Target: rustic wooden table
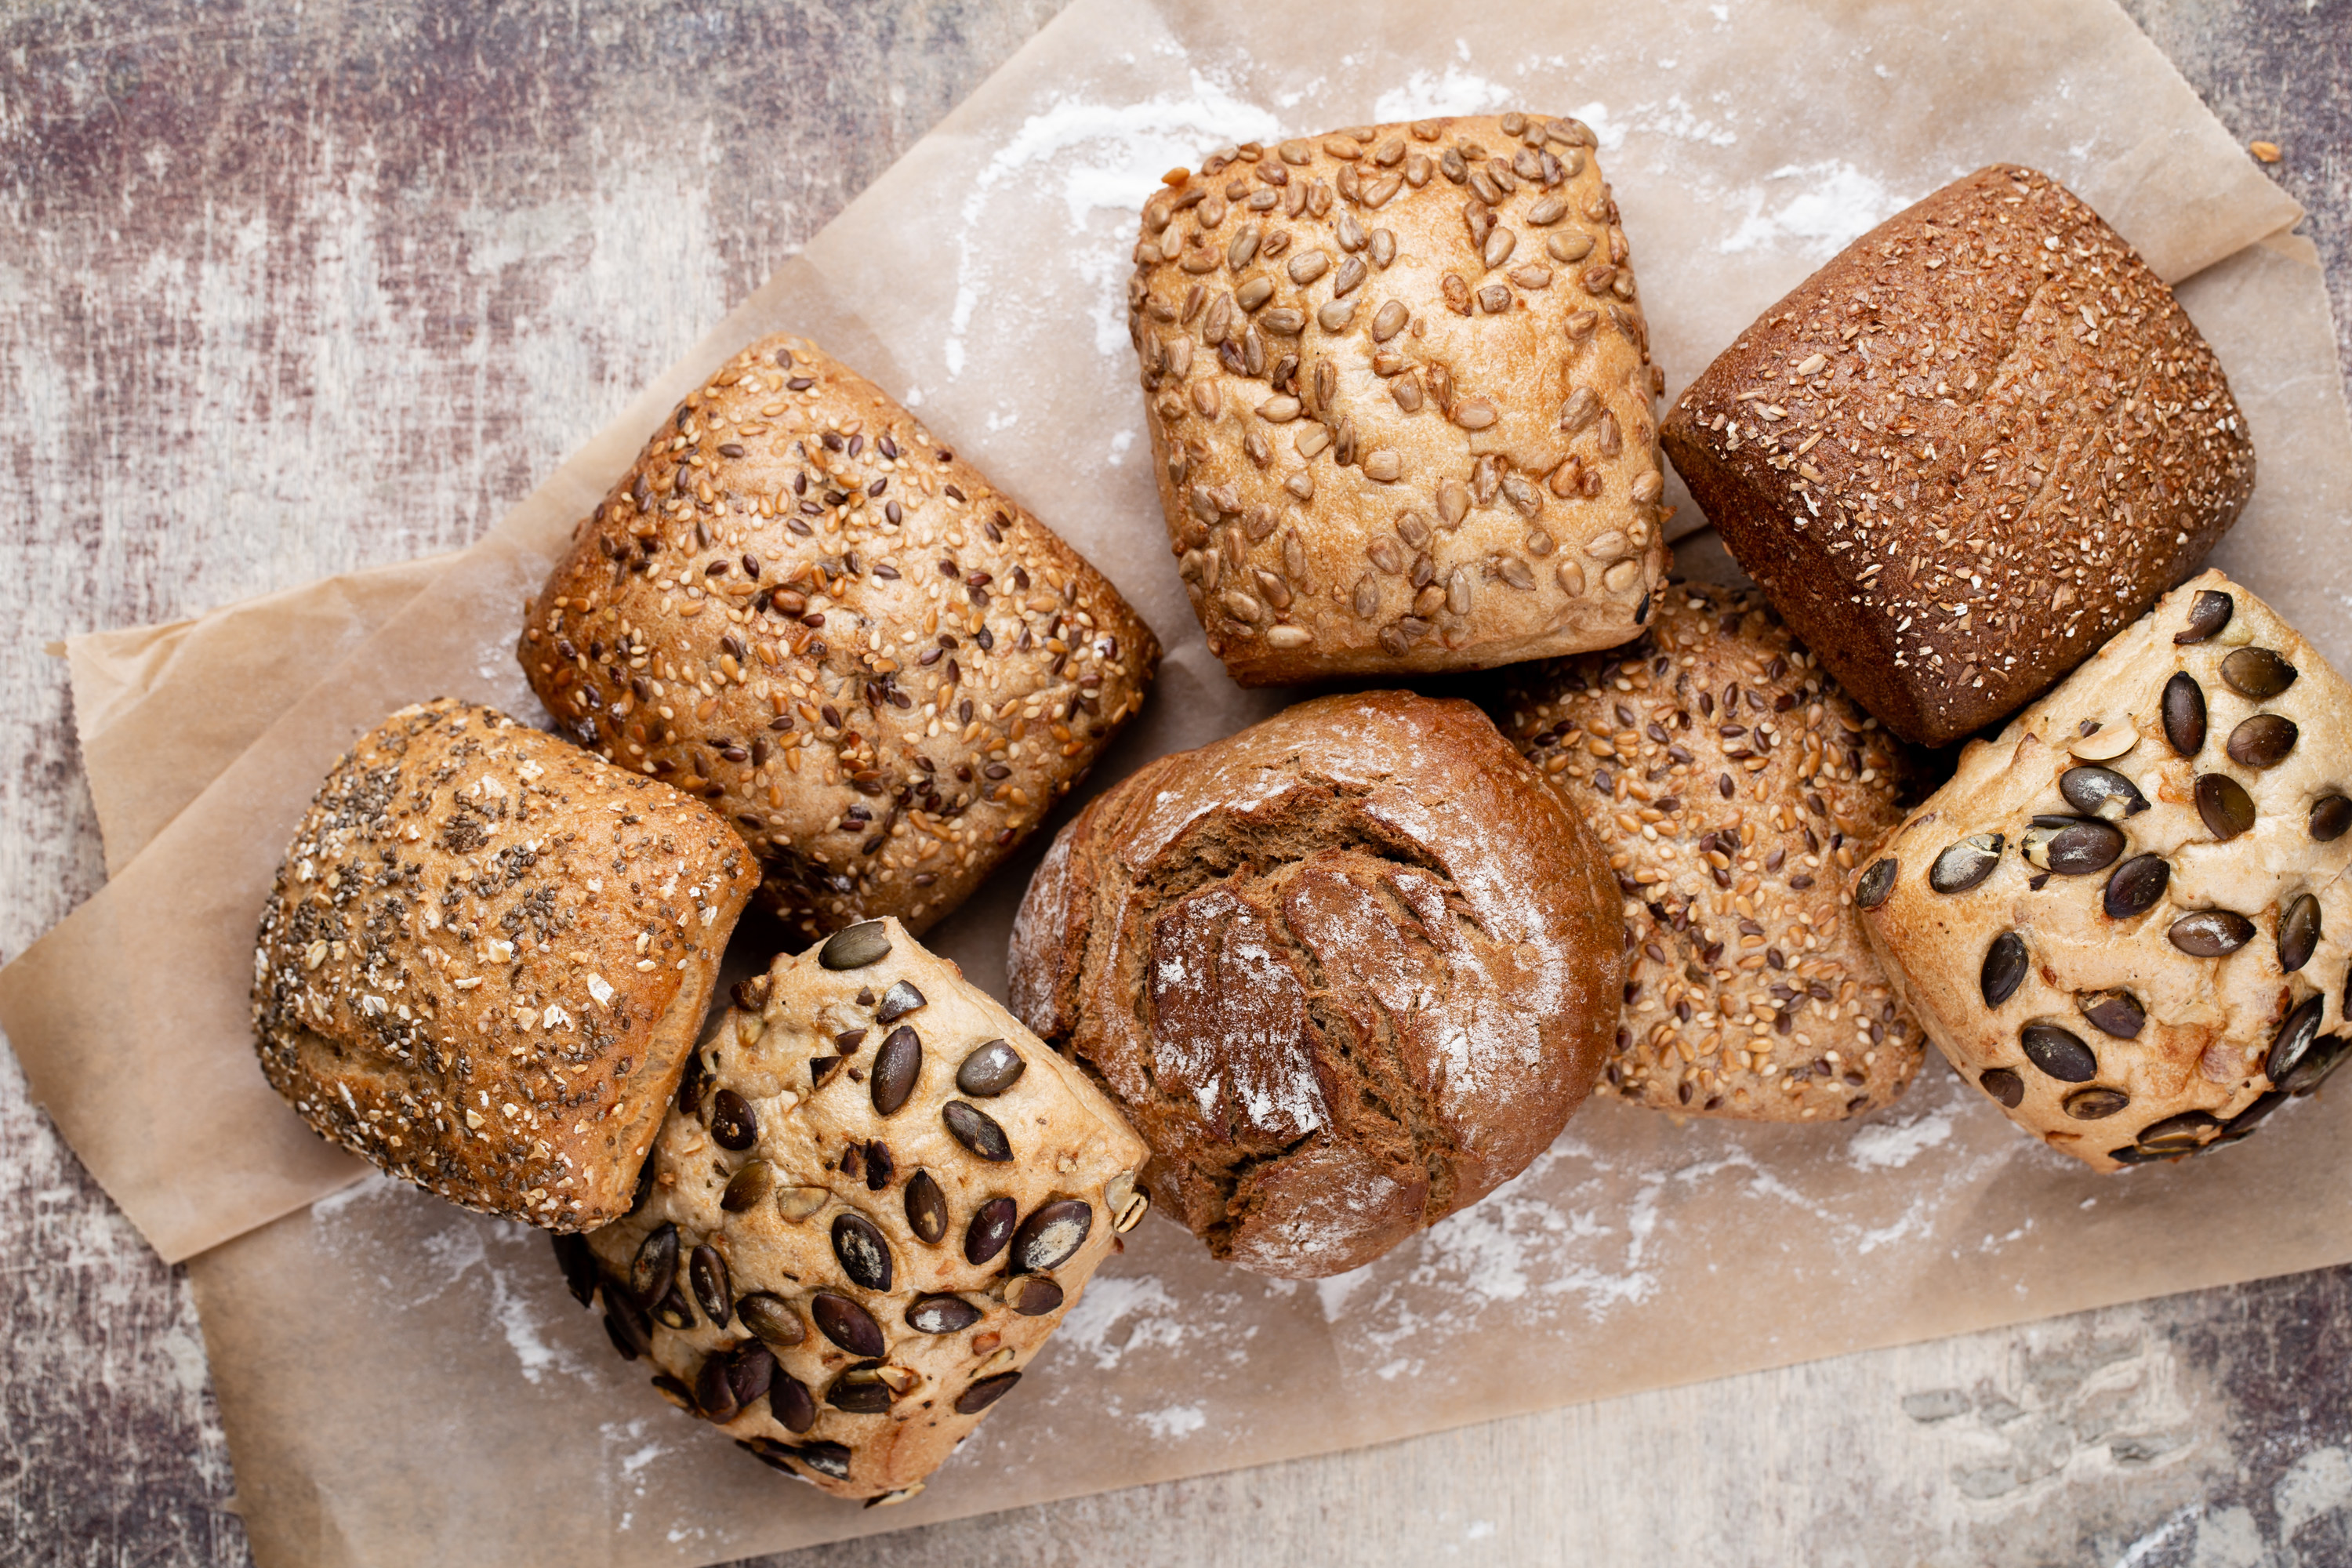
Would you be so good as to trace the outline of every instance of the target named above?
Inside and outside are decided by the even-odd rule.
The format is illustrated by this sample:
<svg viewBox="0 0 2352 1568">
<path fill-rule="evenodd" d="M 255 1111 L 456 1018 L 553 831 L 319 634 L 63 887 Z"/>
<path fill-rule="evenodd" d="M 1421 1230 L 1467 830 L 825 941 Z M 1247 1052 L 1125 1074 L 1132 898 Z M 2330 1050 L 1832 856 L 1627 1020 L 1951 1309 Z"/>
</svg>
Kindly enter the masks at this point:
<svg viewBox="0 0 2352 1568">
<path fill-rule="evenodd" d="M 102 881 L 61 663 L 41 654 L 44 638 L 176 616 L 332 573 L 461 545 L 478 533 L 1059 9 L 1060 0 L 771 0 L 751 5 L 525 0 L 505 5 L 0 0 L 0 455 L 15 563 L 0 572 L 0 711 L 16 738 L 0 784 L 0 957 L 16 952 Z M 776 1563 L 1418 1562 L 1451 1555 L 1533 1563 L 2341 1564 L 2352 1558 L 2352 1270 L 2340 1268 L 1502 1422 L 1381 1448 L 1091 1498 L 796 1554 Z M 0 1228 L 16 1237 L 0 1269 L 0 1560 L 89 1564 L 247 1562 L 189 1291 L 142 1247 L 28 1101 L 12 1057 L 0 1052 Z M 2273 174 L 2310 210 L 2342 324 L 2352 310 L 2352 0 L 2128 0 L 2133 14 L 2237 135 L 2285 150 Z"/>
</svg>

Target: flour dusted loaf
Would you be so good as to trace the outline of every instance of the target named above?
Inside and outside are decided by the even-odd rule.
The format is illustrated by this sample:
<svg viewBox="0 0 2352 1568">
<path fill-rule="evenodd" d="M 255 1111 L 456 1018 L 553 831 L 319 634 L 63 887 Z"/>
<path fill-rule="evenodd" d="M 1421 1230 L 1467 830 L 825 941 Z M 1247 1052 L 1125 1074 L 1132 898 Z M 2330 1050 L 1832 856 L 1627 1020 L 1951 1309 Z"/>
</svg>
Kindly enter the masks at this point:
<svg viewBox="0 0 2352 1568">
<path fill-rule="evenodd" d="M 319 1132 L 391 1173 L 466 1206 L 564 1232 L 594 1227 L 625 1212 L 644 1157 L 705 1016 L 725 944 L 758 879 L 749 851 L 713 812 L 686 796 L 489 709 L 445 700 L 401 710 L 369 734 L 331 772 L 289 847 L 259 922 L 252 1002 L 261 1067 L 272 1085 Z"/>
<path fill-rule="evenodd" d="M 1006 1392 L 1150 1202 L 1135 1180 L 1148 1152 L 1101 1094 L 947 962 L 921 950 L 895 919 L 856 924 L 744 984 L 698 1051 L 647 1165 L 641 1202 L 626 1219 L 557 1247 L 577 1295 L 601 1289 L 612 1338 L 625 1358 L 649 1360 L 664 1395 L 715 1424 L 762 1460 L 838 1496 L 897 1501 L 910 1496 Z"/>
<path fill-rule="evenodd" d="M 1856 859 L 1901 822 L 1907 766 L 1885 730 L 1855 707 L 1755 592 L 1677 583 L 1661 589 L 1645 635 L 1624 648 L 1529 666 L 1517 672 L 1507 704 L 1512 739 L 1573 810 L 1584 811 L 1624 895 L 1623 916 L 1633 937 L 1625 1011 L 1601 1084 L 1629 1100 L 1677 1112 L 1776 1121 L 1841 1118 L 1887 1105 L 1907 1086 L 1924 1056 L 1925 1034 L 1900 1007 L 1844 892 Z"/>
<path fill-rule="evenodd" d="M 2352 859 L 2352 690 L 2302 637 L 2242 587 L 2210 571 L 2170 595 L 1991 741 L 1969 746 L 1954 778 L 1914 813 L 1854 882 L 1854 899 L 1906 998 L 1951 1063 L 2028 1131 L 2103 1171 L 2171 1157 L 2242 1138 L 2290 1095 L 2313 1089 L 2340 1061 L 2352 901 L 2343 873 Z"/>
<path fill-rule="evenodd" d="M 1674 404 L 1662 432 L 1665 449 L 1735 557 L 1852 694 L 1904 738 L 1941 746 L 2006 716 L 2074 667 L 2189 573 L 2238 516 L 2254 482 L 2252 445 L 2217 359 L 2161 279 L 2089 207 L 2042 174 L 2009 165 L 1980 169 L 1887 220 L 1773 306 Z"/>
<path fill-rule="evenodd" d="M 1470 703 L 1383 691 L 1312 700 L 1210 746 L 1158 759 L 1097 798 L 1058 837 L 1026 894 L 1014 930 L 1009 984 L 1015 1011 L 1041 1035 L 1084 1063 L 1151 1146 L 1146 1180 L 1155 1197 L 1222 1258 L 1266 1274 L 1309 1279 L 1356 1268 L 1517 1174 L 1552 1141 L 1598 1075 L 1617 1021 L 1625 957 L 1615 890 L 1585 828 Z"/>
<path fill-rule="evenodd" d="M 1624 233 L 1587 127 L 1575 121 L 1515 113 L 1377 126 L 1218 153 L 1146 202 L 1129 300 L 1169 536 L 1211 648 L 1244 686 L 1340 675 L 1473 668 L 1616 644 L 1634 635 L 1665 561 L 1654 399 L 1664 380 L 1651 362 Z"/>
<path fill-rule="evenodd" d="M 530 609 L 518 655 L 536 693 L 562 724 L 601 753 L 712 803 L 755 849 L 764 872 L 763 899 L 805 940 L 861 919 L 891 913 L 919 932 L 955 907 L 1031 831 L 1139 709 L 1160 655 L 1156 639 L 1104 577 L 872 384 L 799 338 L 772 337 L 750 345 L 687 397 L 590 518 Z"/>
</svg>

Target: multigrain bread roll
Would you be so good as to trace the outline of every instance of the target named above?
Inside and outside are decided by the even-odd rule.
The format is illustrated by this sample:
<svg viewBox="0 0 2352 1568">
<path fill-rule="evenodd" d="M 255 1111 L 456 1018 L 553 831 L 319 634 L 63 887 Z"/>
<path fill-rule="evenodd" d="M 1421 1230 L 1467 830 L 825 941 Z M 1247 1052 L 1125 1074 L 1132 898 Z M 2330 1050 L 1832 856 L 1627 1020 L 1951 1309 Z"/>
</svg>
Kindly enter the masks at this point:
<svg viewBox="0 0 2352 1568">
<path fill-rule="evenodd" d="M 2081 661 L 2192 570 L 2239 514 L 2254 481 L 2253 448 L 2218 360 L 2162 281 L 2094 211 L 2043 174 L 1998 165 L 1967 176 L 1874 228 L 1769 310 L 1676 400 L 1662 433 L 1666 451 L 1734 555 L 1855 699 L 1906 740 L 1945 745 L 2007 715 Z"/>
<path fill-rule="evenodd" d="M 797 337 L 754 342 L 689 395 L 591 517 L 530 608 L 518 654 L 535 691 L 562 723 L 599 752 L 711 802 L 760 856 L 763 897 L 803 939 L 887 912 L 919 932 L 958 905 L 1084 773 L 1140 704 L 1160 655 L 1155 637 L 1101 574 L 875 386 Z"/>
<path fill-rule="evenodd" d="M 750 853 L 713 812 L 659 783 L 627 772 L 492 710 L 444 700 L 402 710 L 368 735 L 331 772 L 288 848 L 260 923 L 255 956 L 254 1014 L 261 1065 L 270 1082 L 320 1133 L 396 1176 L 466 1206 L 564 1232 L 595 1227 L 625 1212 L 646 1151 L 703 1019 L 726 942 L 758 879 Z"/>
<path fill-rule="evenodd" d="M 2291 1094 L 2313 1090 L 2343 1058 L 2352 854 L 2352 689 L 2303 637 L 2244 588 L 2210 571 L 2174 592 L 1990 742 L 1971 744 L 1952 780 L 1919 807 L 1854 881 L 1854 897 L 1901 989 L 1952 1065 L 2031 1132 L 2100 1170 L 2160 1160 L 2240 1140 Z"/>
<path fill-rule="evenodd" d="M 1625 954 L 1614 889 L 1585 829 L 1471 704 L 1384 691 L 1313 700 L 1210 746 L 1158 759 L 1097 798 L 1057 838 L 1026 894 L 1013 932 L 1009 985 L 1015 1014 L 1087 1068 L 1150 1144 L 1150 1190 L 1220 1257 L 1265 1274 L 1313 1279 L 1358 1267 L 1517 1174 L 1554 1139 L 1599 1072 L 1618 1017 Z"/>
<path fill-rule="evenodd" d="M 1924 1055 L 1924 1032 L 1900 1007 L 1844 892 L 1849 870 L 1902 819 L 1906 764 L 1885 731 L 1849 700 L 1755 592 L 1676 583 L 1660 590 L 1645 635 L 1625 648 L 1527 667 L 1517 674 L 1507 701 L 1509 735 L 1572 809 L 1584 813 L 1624 894 L 1623 915 L 1633 938 L 1625 1013 L 1602 1084 L 1629 1100 L 1677 1112 L 1766 1121 L 1832 1120 L 1887 1105 L 1908 1085 Z"/>
<path fill-rule="evenodd" d="M 1653 400 L 1664 380 L 1651 362 L 1624 232 L 1584 124 L 1513 113 L 1379 126 L 1221 152 L 1147 201 L 1129 299 L 1169 536 L 1210 647 L 1242 685 L 1278 684 L 1319 677 L 1479 668 L 1620 643 L 1634 634 L 1666 560 Z"/>
<path fill-rule="evenodd" d="M 818 948 L 746 983 L 698 1053 L 646 1168 L 641 1205 L 625 1219 L 556 1249 L 581 1300 L 601 1289 L 612 1339 L 626 1359 L 649 1358 L 665 1396 L 715 1424 L 761 1459 L 837 1496 L 895 1502 L 909 1497 L 1007 1391 L 1149 1204 L 1135 1180 L 1147 1151 L 1101 1094 L 947 962 L 919 949 L 897 921 L 846 927 Z"/>
</svg>

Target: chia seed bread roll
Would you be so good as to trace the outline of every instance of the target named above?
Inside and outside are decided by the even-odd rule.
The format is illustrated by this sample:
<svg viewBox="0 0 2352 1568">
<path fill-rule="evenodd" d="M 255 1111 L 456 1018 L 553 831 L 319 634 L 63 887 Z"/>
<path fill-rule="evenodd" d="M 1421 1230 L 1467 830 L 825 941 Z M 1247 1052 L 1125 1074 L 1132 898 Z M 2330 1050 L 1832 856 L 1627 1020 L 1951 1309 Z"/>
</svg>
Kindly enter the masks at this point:
<svg viewBox="0 0 2352 1568">
<path fill-rule="evenodd" d="M 601 1290 L 612 1340 L 625 1359 L 648 1361 L 664 1396 L 716 1425 L 754 1456 L 835 1496 L 893 1503 L 908 1498 L 1008 1391 L 1150 1203 L 1135 1181 L 1148 1151 L 1083 1073 L 1054 1054 L 949 963 L 920 949 L 896 920 L 857 924 L 745 983 L 697 1053 L 647 1165 L 639 1205 L 623 1221 L 558 1245 L 558 1257 L 583 1305 Z"/>
<path fill-rule="evenodd" d="M 1601 1086 L 1634 1102 L 1681 1113 L 1769 1121 L 1844 1118 L 1890 1104 L 1908 1085 L 1924 1057 L 1925 1032 L 1900 1006 L 1844 890 L 1848 873 L 1902 818 L 1907 765 L 1884 729 L 1856 708 L 1758 594 L 1683 583 L 1661 589 L 1645 635 L 1627 647 L 1519 669 L 1507 697 L 1508 732 L 1528 760 L 1595 832 L 1624 898 L 1622 912 L 1633 938 L 1625 1014 Z"/>
<path fill-rule="evenodd" d="M 1013 1009 L 1044 1038 L 1084 1064 L 1153 1151 L 1144 1179 L 1157 1200 L 1223 1258 L 1264 1274 L 1314 1279 L 1358 1267 L 1516 1175 L 1553 1140 L 1599 1074 L 1618 1019 L 1626 959 L 1614 889 L 1584 826 L 1470 703 L 1381 691 L 1310 700 L 1215 744 L 1157 759 L 1094 801 L 1057 838 L 1025 895 L 1012 941 L 1009 983 Z"/>
<path fill-rule="evenodd" d="M 1337 676 L 1474 668 L 1617 644 L 1634 635 L 1666 561 L 1654 401 L 1664 377 L 1652 363 L 1623 229 L 1584 124 L 1517 113 L 1375 126 L 1218 153 L 1147 201 L 1128 300 L 1170 540 L 1210 647 L 1245 687 Z"/>
<path fill-rule="evenodd" d="M 2005 717 L 2075 666 L 2192 571 L 2237 518 L 2254 483 L 2253 447 L 2218 360 L 2164 283 L 2093 210 L 2042 174 L 2000 164 L 1969 174 L 1873 229 L 1768 310 L 1679 397 L 1661 433 L 1667 452 L 1732 553 L 1851 693 L 1901 737 L 1945 745 Z"/>
<path fill-rule="evenodd" d="M 387 1172 L 465 1206 L 564 1232 L 595 1227 L 625 1213 L 646 1151 L 704 1017 L 727 941 L 758 879 L 750 853 L 713 812 L 656 781 L 635 775 L 490 709 L 445 700 L 401 710 L 363 739 L 330 773 L 289 847 L 260 921 L 255 955 L 254 1015 L 261 1066 L 271 1085 L 323 1136 Z"/>
<path fill-rule="evenodd" d="M 2290 1096 L 2314 1091 L 2347 1054 L 2345 1002 L 2352 922 L 2352 688 L 2266 604 L 2214 571 L 2171 593 L 1992 741 L 1969 746 L 1953 778 L 1914 813 L 1853 883 L 1866 929 L 1910 1005 L 1952 1065 L 2032 1134 L 2100 1170 L 2165 1160 L 2240 1141 Z"/>
<path fill-rule="evenodd" d="M 1104 577 L 877 387 L 799 338 L 771 337 L 745 348 L 686 400 L 590 518 L 530 609 L 517 653 L 535 691 L 567 731 L 625 767 L 659 777 L 718 807 L 760 858 L 764 899 L 804 941 L 861 919 L 894 914 L 919 932 L 956 907 L 1086 772 L 1140 705 L 1160 656 L 1157 639 Z"/>
</svg>

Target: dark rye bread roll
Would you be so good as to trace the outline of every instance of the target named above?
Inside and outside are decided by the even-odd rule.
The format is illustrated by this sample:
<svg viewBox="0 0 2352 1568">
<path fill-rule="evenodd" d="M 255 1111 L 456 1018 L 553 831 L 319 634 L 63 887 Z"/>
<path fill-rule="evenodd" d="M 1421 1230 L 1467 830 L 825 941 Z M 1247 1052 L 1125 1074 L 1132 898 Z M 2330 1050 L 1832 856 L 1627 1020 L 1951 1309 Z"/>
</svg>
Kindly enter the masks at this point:
<svg viewBox="0 0 2352 1568">
<path fill-rule="evenodd" d="M 1633 636 L 1666 559 L 1654 400 L 1664 378 L 1651 360 L 1625 236 L 1589 128 L 1576 121 L 1514 113 L 1373 126 L 1217 153 L 1147 201 L 1128 296 L 1166 522 L 1188 593 L 1213 650 L 1244 686 L 1333 676 L 1472 668 L 1612 645 Z"/>
<path fill-rule="evenodd" d="M 2007 164 L 1979 170 L 1875 227 L 1767 311 L 1674 405 L 1661 434 L 1666 450 L 1735 557 L 1853 696 L 1905 739 L 1942 746 L 2004 717 L 2080 662 L 2191 571 L 2238 516 L 2254 483 L 2252 444 L 2218 361 L 2164 283 L 2092 209 L 2042 174 Z"/>
<path fill-rule="evenodd" d="M 1085 773 L 1140 704 L 1160 657 L 1156 638 L 1103 576 L 877 387 L 801 339 L 774 336 L 749 345 L 688 397 L 590 518 L 530 609 L 517 653 L 535 691 L 562 724 L 598 752 L 712 803 L 760 856 L 763 898 L 804 940 L 865 918 L 893 914 L 919 933 L 956 907 Z"/>
<path fill-rule="evenodd" d="M 272 1085 L 320 1134 L 398 1177 L 466 1206 L 564 1232 L 593 1228 L 626 1212 L 638 1171 L 705 1016 L 726 942 L 758 879 L 742 842 L 703 805 L 489 709 L 443 700 L 395 712 L 336 764 L 289 844 L 258 926 L 252 1003 L 261 1066 Z"/>
<path fill-rule="evenodd" d="M 1906 1089 L 1924 1058 L 1925 1032 L 1900 1006 L 1845 892 L 1852 868 L 1902 820 L 1907 770 L 1898 744 L 1850 700 L 1757 593 L 1676 583 L 1662 590 L 1643 637 L 1622 648 L 1521 668 L 1507 698 L 1508 732 L 1547 780 L 1588 817 L 1624 896 L 1623 914 L 1633 937 L 1625 1014 L 1602 1086 L 1632 1101 L 1675 1112 L 1764 1121 L 1835 1120 L 1885 1106 Z"/>
<path fill-rule="evenodd" d="M 1470 703 L 1383 692 L 1315 700 L 1214 744 L 1156 760 L 1095 800 L 1058 837 L 1027 892 L 1013 932 L 1009 981 L 1013 1010 L 1041 1036 L 1087 1066 L 1154 1152 L 1145 1178 L 1155 1199 L 1225 1258 L 1264 1274 L 1314 1279 L 1358 1267 L 1516 1175 L 1555 1138 L 1598 1074 L 1618 1020 L 1625 956 L 1615 889 L 1584 827 Z"/>
</svg>

